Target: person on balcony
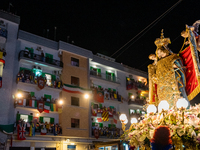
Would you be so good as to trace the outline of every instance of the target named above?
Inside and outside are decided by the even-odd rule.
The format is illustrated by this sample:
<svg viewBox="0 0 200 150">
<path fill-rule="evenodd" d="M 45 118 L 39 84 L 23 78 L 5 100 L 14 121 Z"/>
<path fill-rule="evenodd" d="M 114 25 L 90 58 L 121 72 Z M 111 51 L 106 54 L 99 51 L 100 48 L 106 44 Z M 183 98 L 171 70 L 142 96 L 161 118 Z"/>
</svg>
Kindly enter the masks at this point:
<svg viewBox="0 0 200 150">
<path fill-rule="evenodd" d="M 41 55 L 41 61 L 45 62 L 44 61 L 44 52 L 42 50 Z"/>
</svg>

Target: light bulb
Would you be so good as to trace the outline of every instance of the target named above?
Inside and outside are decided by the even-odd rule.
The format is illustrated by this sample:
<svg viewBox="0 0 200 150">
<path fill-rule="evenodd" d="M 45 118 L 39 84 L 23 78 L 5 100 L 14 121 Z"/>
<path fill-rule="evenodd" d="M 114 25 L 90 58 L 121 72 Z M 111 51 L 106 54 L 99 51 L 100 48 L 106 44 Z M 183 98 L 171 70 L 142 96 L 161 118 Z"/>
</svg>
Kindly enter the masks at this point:
<svg viewBox="0 0 200 150">
<path fill-rule="evenodd" d="M 151 104 L 149 106 L 148 104 L 147 111 L 148 115 L 150 113 L 156 113 L 157 109 L 155 105 Z"/>
<path fill-rule="evenodd" d="M 131 118 L 131 124 L 136 123 L 138 123 L 138 120 L 135 118 Z"/>
<path fill-rule="evenodd" d="M 167 101 L 165 100 L 163 100 L 159 103 L 158 108 L 158 112 L 161 112 L 163 110 L 169 110 L 169 105 Z"/>
<path fill-rule="evenodd" d="M 128 123 L 128 119 L 127 119 L 122 123 L 127 124 Z"/>
<path fill-rule="evenodd" d="M 187 108 L 189 104 L 188 105 L 188 101 L 184 98 L 180 98 L 180 100 L 179 98 L 176 104 L 177 108 L 183 108 L 181 107 L 186 108 Z"/>
<path fill-rule="evenodd" d="M 121 114 L 119 118 L 121 120 L 119 121 L 123 121 L 122 122 L 126 120 L 127 118 L 125 114 Z"/>
<path fill-rule="evenodd" d="M 60 99 L 59 104 L 62 105 L 63 103 L 62 99 L 61 101 Z"/>
<path fill-rule="evenodd" d="M 22 96 L 22 94 L 21 93 L 17 93 L 17 98 L 21 98 Z"/>
</svg>

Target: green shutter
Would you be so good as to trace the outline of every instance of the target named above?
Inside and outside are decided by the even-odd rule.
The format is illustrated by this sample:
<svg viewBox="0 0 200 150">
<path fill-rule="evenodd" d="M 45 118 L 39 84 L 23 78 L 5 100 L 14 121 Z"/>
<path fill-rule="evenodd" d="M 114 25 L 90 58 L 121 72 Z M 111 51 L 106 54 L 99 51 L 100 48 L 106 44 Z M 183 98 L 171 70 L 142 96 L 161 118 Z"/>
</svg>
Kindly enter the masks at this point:
<svg viewBox="0 0 200 150">
<path fill-rule="evenodd" d="M 90 66 L 90 70 L 93 70 L 93 68 L 94 67 Z"/>
<path fill-rule="evenodd" d="M 116 92 L 116 89 L 113 89 L 113 92 Z"/>
<path fill-rule="evenodd" d="M 110 109 L 114 109 L 114 106 L 110 106 Z"/>
<path fill-rule="evenodd" d="M 19 121 L 20 119 L 20 114 L 17 114 L 16 121 Z"/>
<path fill-rule="evenodd" d="M 100 73 L 101 73 L 101 69 L 97 69 L 97 72 Z"/>
<path fill-rule="evenodd" d="M 99 123 L 99 127 L 103 128 L 103 123 Z"/>
<path fill-rule="evenodd" d="M 115 77 L 115 74 L 113 73 L 110 74 L 112 75 L 110 76 Z"/>
<path fill-rule="evenodd" d="M 108 91 L 111 91 L 111 88 L 108 88 Z"/>
<path fill-rule="evenodd" d="M 92 126 L 95 126 L 95 122 L 92 122 Z"/>
<path fill-rule="evenodd" d="M 28 115 L 28 122 L 31 122 L 33 120 L 33 116 L 32 115 Z"/>
<path fill-rule="evenodd" d="M 56 81 L 56 76 L 54 75 L 52 75 L 52 80 L 55 81 Z"/>
<path fill-rule="evenodd" d="M 53 124 L 54 124 L 54 118 L 50 118 L 50 123 Z"/>
<path fill-rule="evenodd" d="M 102 108 L 102 104 L 100 102 L 99 106 L 100 110 Z"/>
<path fill-rule="evenodd" d="M 43 78 L 47 76 L 44 75 L 46 74 L 42 72 L 42 76 Z"/>
<path fill-rule="evenodd" d="M 36 94 L 34 92 L 30 92 L 31 97 L 32 97 Z"/>
<path fill-rule="evenodd" d="M 51 95 L 44 94 L 44 98 L 49 99 L 50 99 L 51 102 Z"/>
<path fill-rule="evenodd" d="M 108 128 L 112 127 L 111 126 L 111 124 L 108 124 Z"/>
<path fill-rule="evenodd" d="M 101 89 L 101 86 L 99 86 L 97 87 Z"/>
<path fill-rule="evenodd" d="M 42 124 L 43 122 L 43 117 L 39 117 L 39 120 Z"/>
</svg>

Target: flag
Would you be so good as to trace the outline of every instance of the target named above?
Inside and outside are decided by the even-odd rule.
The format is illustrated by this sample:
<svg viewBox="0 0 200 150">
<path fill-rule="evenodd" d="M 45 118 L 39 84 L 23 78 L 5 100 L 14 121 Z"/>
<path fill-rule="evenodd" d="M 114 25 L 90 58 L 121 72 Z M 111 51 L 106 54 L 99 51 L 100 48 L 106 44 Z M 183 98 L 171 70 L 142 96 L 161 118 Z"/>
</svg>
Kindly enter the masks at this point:
<svg viewBox="0 0 200 150">
<path fill-rule="evenodd" d="M 105 121 L 109 121 L 109 115 L 108 111 L 106 111 L 104 110 L 102 114 L 102 120 Z"/>
<path fill-rule="evenodd" d="M 102 91 L 97 91 L 94 93 L 94 97 L 93 97 L 96 102 L 104 103 L 104 92 Z"/>
<path fill-rule="evenodd" d="M 37 108 L 37 101 L 35 100 L 29 100 L 29 105 L 30 107 L 34 107 Z"/>
<path fill-rule="evenodd" d="M 113 119 L 115 124 L 117 124 L 117 120 L 115 119 Z"/>
<path fill-rule="evenodd" d="M 97 116 L 97 109 L 93 109 L 92 107 L 92 116 Z"/>
<path fill-rule="evenodd" d="M 186 69 L 185 73 L 186 83 L 186 89 L 187 95 L 189 100 L 192 100 L 200 91 L 200 86 L 199 82 L 200 82 L 198 77 L 197 75 L 199 71 L 195 69 L 196 64 L 195 63 L 193 59 L 194 56 L 192 54 L 193 48 L 189 46 L 183 50 L 180 54 L 181 57 L 183 61 L 183 64 Z"/>
<path fill-rule="evenodd" d="M 44 110 L 44 103 L 40 101 L 38 101 L 38 110 L 41 114 Z"/>
<path fill-rule="evenodd" d="M 63 91 L 71 93 L 83 94 L 86 93 L 91 94 L 92 93 L 91 90 L 86 89 L 76 86 L 65 84 L 64 83 L 63 90 Z"/>
<path fill-rule="evenodd" d="M 18 105 L 21 105 L 26 106 L 26 99 L 19 99 L 18 101 Z"/>
<path fill-rule="evenodd" d="M 52 112 L 56 112 L 56 104 L 51 104 L 50 107 Z"/>
<path fill-rule="evenodd" d="M 50 103 L 46 102 L 44 104 L 44 112 L 49 113 L 50 107 Z"/>
<path fill-rule="evenodd" d="M 97 122 L 102 122 L 102 118 L 97 118 Z"/>
</svg>

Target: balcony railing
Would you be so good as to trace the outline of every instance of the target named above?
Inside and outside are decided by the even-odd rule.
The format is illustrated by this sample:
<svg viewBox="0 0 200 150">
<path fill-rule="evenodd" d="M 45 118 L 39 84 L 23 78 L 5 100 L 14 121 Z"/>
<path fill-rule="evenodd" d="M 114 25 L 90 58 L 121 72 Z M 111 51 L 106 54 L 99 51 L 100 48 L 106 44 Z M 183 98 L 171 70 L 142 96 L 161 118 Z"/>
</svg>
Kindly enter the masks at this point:
<svg viewBox="0 0 200 150">
<path fill-rule="evenodd" d="M 128 103 L 129 105 L 133 104 L 138 105 L 145 105 L 146 104 L 146 100 L 136 99 L 137 100 L 132 101 L 134 100 L 129 100 Z"/>
<path fill-rule="evenodd" d="M 19 58 L 19 60 L 23 58 L 39 62 L 46 63 L 44 64 L 49 64 L 54 66 L 63 67 L 63 62 L 58 60 L 52 59 L 48 57 L 43 57 L 40 55 L 33 53 L 31 53 L 27 51 L 21 50 L 19 54 L 18 60 Z"/>
<path fill-rule="evenodd" d="M 119 83 L 119 81 L 120 81 L 117 77 L 105 74 L 97 72 L 98 71 L 90 70 L 90 75 L 103 79 L 109 81 Z"/>
</svg>

